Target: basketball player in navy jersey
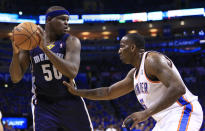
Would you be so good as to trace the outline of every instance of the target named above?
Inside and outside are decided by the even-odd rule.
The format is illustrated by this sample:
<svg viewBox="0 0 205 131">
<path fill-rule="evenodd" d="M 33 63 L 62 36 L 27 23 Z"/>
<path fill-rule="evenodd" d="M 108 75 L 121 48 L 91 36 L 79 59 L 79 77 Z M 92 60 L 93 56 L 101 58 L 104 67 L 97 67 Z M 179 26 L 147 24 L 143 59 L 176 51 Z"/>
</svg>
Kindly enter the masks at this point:
<svg viewBox="0 0 205 131">
<path fill-rule="evenodd" d="M 131 123 L 129 128 L 134 128 L 136 124 L 145 120 L 152 116 L 156 120 L 156 124 L 153 131 L 197 131 L 199 130 L 203 120 L 203 112 L 201 106 L 198 101 L 198 97 L 194 95 L 188 90 L 183 81 L 178 71 L 173 63 L 169 58 L 162 54 L 158 52 L 150 51 L 145 51 L 145 43 L 144 39 L 141 35 L 137 34 L 128 34 L 121 39 L 119 52 L 120 58 L 125 64 L 130 64 L 134 66 L 130 71 L 126 77 L 122 80 L 108 87 L 105 87 L 87 90 L 85 89 L 78 89 L 74 88 L 74 84 L 72 82 L 68 83 L 64 81 L 63 83 L 68 87 L 69 92 L 75 95 L 81 96 L 93 100 L 109 100 L 114 99 L 129 93 L 134 90 L 136 94 L 138 100 L 144 108 L 145 110 L 133 113 L 124 120 L 123 126 L 128 125 Z"/>
<path fill-rule="evenodd" d="M 45 31 L 39 26 L 38 34 L 41 39 L 40 46 L 30 51 L 21 50 L 16 47 L 13 42 L 13 54 L 12 61 L 10 65 L 10 72 L 12 81 L 15 83 L 19 82 L 22 78 L 28 67 L 31 65 L 33 78 L 32 76 L 33 86 L 32 90 L 34 94 L 32 99 L 32 103 L 33 123 L 34 131 L 89 131 L 93 130 L 87 109 L 84 102 L 82 98 L 68 93 L 67 88 L 61 83 L 64 81 L 72 81 L 76 76 L 78 72 L 80 63 L 80 55 L 81 45 L 79 39 L 71 35 L 67 34 L 69 16 L 69 12 L 64 8 L 60 6 L 52 6 L 47 10 L 46 14 L 46 18 Z"/>
</svg>

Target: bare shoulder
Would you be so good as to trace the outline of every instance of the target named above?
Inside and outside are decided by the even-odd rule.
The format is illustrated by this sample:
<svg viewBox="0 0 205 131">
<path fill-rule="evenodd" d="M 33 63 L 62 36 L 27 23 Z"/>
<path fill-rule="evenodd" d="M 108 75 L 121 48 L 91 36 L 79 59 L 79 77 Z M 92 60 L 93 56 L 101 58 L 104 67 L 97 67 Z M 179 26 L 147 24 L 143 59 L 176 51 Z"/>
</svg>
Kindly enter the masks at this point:
<svg viewBox="0 0 205 131">
<path fill-rule="evenodd" d="M 70 48 L 75 48 L 80 49 L 81 48 L 81 44 L 79 38 L 76 37 L 72 35 L 69 35 L 69 36 L 66 41 L 66 44 L 70 46 L 66 46 Z"/>
<path fill-rule="evenodd" d="M 158 52 L 149 52 L 146 57 L 146 58 L 145 62 L 158 62 L 162 60 L 164 56 L 164 55 Z"/>
<path fill-rule="evenodd" d="M 79 37 L 78 39 L 76 36 L 70 35 L 69 36 L 67 39 L 67 41 L 72 42 L 76 42 L 80 43 Z"/>
<path fill-rule="evenodd" d="M 172 63 L 170 59 L 165 55 L 161 53 L 157 52 L 149 52 L 145 60 L 145 68 L 148 74 L 150 73 L 148 72 L 154 72 L 152 71 L 160 72 L 160 70 L 161 70 L 165 67 L 169 67 L 167 66 L 171 67 Z"/>
</svg>

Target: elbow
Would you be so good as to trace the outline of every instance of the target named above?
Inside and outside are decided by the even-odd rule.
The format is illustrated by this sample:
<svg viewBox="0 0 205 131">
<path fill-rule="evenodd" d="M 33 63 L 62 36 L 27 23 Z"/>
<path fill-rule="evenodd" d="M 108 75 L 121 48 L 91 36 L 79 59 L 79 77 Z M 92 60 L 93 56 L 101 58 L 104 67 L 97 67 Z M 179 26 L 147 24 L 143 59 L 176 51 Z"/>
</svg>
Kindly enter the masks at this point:
<svg viewBox="0 0 205 131">
<path fill-rule="evenodd" d="M 77 75 L 78 71 L 77 70 L 73 70 L 67 75 L 70 79 L 74 79 Z"/>
<path fill-rule="evenodd" d="M 22 79 L 16 79 L 12 77 L 11 78 L 12 83 L 17 83 Z"/>
<path fill-rule="evenodd" d="M 70 74 L 71 79 L 73 79 L 77 76 L 78 72 L 78 68 L 75 66 L 72 70 Z"/>
<path fill-rule="evenodd" d="M 17 83 L 23 78 L 21 77 L 16 77 L 11 74 L 11 73 L 10 71 L 10 76 L 12 83 Z"/>
</svg>

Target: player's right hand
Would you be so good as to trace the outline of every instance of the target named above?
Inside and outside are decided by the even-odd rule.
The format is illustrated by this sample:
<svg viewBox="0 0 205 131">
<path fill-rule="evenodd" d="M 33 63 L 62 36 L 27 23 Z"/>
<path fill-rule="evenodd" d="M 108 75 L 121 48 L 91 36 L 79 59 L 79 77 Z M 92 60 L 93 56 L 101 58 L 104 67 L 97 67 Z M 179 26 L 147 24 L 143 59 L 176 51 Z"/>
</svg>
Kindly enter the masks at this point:
<svg viewBox="0 0 205 131">
<path fill-rule="evenodd" d="M 76 95 L 77 95 L 77 88 L 76 90 L 75 85 L 73 81 L 70 81 L 69 83 L 65 81 L 63 81 L 63 83 L 67 88 L 67 89 L 71 94 Z"/>
<path fill-rule="evenodd" d="M 19 54 L 20 50 L 15 44 L 14 40 L 12 43 L 13 51 L 14 54 Z"/>
<path fill-rule="evenodd" d="M 13 37 L 13 31 L 12 29 L 12 34 L 10 38 L 12 42 L 13 52 L 15 54 L 19 54 L 20 50 L 16 45 L 14 40 Z M 14 29 L 16 28 L 15 26 Z"/>
</svg>

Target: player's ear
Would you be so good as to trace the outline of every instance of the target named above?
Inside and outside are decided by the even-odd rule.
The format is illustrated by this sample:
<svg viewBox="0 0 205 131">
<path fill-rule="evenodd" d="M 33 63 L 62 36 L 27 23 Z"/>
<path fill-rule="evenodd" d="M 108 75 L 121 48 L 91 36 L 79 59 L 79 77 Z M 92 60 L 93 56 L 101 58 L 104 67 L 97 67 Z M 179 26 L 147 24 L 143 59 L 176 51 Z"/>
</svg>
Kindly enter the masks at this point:
<svg viewBox="0 0 205 131">
<path fill-rule="evenodd" d="M 137 45 L 133 44 L 131 46 L 131 50 L 133 53 L 136 49 L 136 46 Z"/>
</svg>

